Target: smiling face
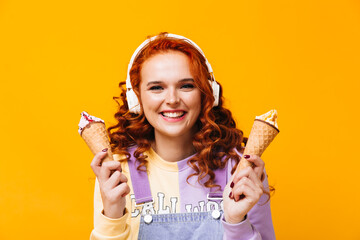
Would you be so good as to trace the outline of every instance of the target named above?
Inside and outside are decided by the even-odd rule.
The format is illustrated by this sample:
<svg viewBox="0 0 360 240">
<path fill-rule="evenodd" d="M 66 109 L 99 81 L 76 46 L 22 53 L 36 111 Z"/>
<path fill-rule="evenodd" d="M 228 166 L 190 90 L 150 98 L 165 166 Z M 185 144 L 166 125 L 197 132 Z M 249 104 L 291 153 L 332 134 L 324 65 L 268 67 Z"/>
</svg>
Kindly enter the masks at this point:
<svg viewBox="0 0 360 240">
<path fill-rule="evenodd" d="M 145 116 L 148 121 L 154 128 L 156 137 L 188 137 L 194 135 L 194 126 L 199 116 L 201 109 L 201 92 L 195 85 L 193 77 L 190 70 L 188 57 L 183 53 L 175 51 L 160 53 L 153 56 L 144 62 L 140 73 L 141 77 L 140 89 L 141 103 Z"/>
</svg>

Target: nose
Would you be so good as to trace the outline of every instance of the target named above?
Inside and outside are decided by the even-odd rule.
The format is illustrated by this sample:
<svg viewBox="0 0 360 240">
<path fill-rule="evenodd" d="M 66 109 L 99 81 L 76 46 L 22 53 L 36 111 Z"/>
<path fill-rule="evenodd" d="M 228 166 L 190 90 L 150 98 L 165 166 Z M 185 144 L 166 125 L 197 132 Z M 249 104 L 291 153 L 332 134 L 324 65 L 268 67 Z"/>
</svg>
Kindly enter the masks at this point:
<svg viewBox="0 0 360 240">
<path fill-rule="evenodd" d="M 180 102 L 179 95 L 176 89 L 169 89 L 169 90 L 166 97 L 166 103 L 170 105 L 175 105 L 179 103 Z"/>
</svg>

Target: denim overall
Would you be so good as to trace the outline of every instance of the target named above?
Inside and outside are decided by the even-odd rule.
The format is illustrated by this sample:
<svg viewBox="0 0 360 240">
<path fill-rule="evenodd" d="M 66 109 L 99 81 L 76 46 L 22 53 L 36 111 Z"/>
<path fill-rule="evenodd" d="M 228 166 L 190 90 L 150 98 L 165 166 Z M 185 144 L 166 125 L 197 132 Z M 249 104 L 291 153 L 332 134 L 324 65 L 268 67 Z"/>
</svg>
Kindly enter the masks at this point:
<svg viewBox="0 0 360 240">
<path fill-rule="evenodd" d="M 189 240 L 190 239 L 222 239 L 224 230 L 220 221 L 222 213 L 222 211 L 214 210 L 211 212 L 175 213 L 169 214 L 156 214 L 152 215 L 148 214 L 141 216 L 138 239 L 147 240 L 147 239 L 156 240 L 179 239 Z M 153 202 L 147 172 L 137 170 L 137 165 L 135 160 L 132 156 L 128 162 L 130 174 L 135 197 L 136 206 L 140 206 L 144 204 Z M 218 188 L 210 190 L 207 196 L 207 200 L 218 202 L 222 201 L 222 193 L 227 181 L 227 168 L 222 169 L 218 169 L 214 171 L 216 177 L 214 182 L 222 187 L 220 190 L 216 191 Z"/>
</svg>

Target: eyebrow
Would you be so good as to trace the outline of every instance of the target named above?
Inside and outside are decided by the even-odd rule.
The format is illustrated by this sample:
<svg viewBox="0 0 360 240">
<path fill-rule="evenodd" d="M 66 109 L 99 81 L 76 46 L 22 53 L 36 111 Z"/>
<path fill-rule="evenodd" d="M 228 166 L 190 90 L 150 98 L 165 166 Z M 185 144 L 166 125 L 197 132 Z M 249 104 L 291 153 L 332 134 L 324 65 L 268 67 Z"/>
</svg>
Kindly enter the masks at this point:
<svg viewBox="0 0 360 240">
<path fill-rule="evenodd" d="M 190 81 L 194 82 L 194 79 L 192 78 L 186 78 L 179 80 L 180 84 L 182 82 L 186 82 Z M 147 86 L 156 84 L 160 84 L 164 82 L 162 81 L 152 81 L 148 83 Z"/>
</svg>

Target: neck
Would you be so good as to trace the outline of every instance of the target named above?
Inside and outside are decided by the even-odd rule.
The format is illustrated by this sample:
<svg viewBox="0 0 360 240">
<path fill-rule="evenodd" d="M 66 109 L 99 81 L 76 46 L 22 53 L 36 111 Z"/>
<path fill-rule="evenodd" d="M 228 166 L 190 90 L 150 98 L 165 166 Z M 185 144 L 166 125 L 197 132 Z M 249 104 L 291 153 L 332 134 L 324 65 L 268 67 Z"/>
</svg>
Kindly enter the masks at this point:
<svg viewBox="0 0 360 240">
<path fill-rule="evenodd" d="M 152 147 L 157 154 L 163 159 L 170 162 L 176 162 L 186 158 L 190 156 L 195 153 L 195 150 L 192 144 L 193 136 L 193 134 L 188 134 L 188 136 L 175 137 L 171 137 L 165 136 L 158 134 L 155 131 L 155 141 L 152 143 Z"/>
</svg>

